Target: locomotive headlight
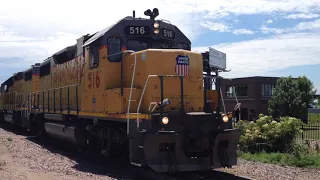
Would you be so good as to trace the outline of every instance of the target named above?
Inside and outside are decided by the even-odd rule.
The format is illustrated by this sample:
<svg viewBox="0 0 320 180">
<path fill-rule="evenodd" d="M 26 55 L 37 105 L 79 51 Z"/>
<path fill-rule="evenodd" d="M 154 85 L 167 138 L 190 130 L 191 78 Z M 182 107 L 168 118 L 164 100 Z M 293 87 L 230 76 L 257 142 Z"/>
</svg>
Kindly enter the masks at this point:
<svg viewBox="0 0 320 180">
<path fill-rule="evenodd" d="M 155 34 L 159 34 L 159 30 L 157 29 L 155 29 L 154 32 Z"/>
<path fill-rule="evenodd" d="M 155 22 L 153 26 L 155 27 L 153 28 L 159 28 L 160 24 L 157 22 Z"/>
<path fill-rule="evenodd" d="M 167 125 L 169 121 L 168 117 L 163 117 L 162 119 L 162 123 L 166 125 L 166 123 Z"/>
<path fill-rule="evenodd" d="M 222 122 L 226 122 L 224 123 L 228 122 L 229 118 L 227 115 L 224 115 L 222 120 L 224 121 Z"/>
</svg>

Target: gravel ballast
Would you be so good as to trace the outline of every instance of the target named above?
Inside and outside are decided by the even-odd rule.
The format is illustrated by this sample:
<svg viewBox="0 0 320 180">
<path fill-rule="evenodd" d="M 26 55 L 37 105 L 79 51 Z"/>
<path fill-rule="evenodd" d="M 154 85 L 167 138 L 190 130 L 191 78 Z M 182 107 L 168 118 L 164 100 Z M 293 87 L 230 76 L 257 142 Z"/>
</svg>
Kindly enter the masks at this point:
<svg viewBox="0 0 320 180">
<path fill-rule="evenodd" d="M 0 154 L 0 172 L 1 179 L 35 179 L 33 180 L 42 179 L 63 179 L 72 180 L 76 179 L 89 180 L 108 180 L 115 179 L 105 174 L 101 174 L 93 170 L 106 167 L 94 167 L 94 164 L 81 163 L 79 166 L 79 160 L 75 160 L 69 156 L 57 149 L 53 149 L 45 148 L 38 144 L 27 139 L 26 135 L 18 135 L 0 128 Z M 260 163 L 261 162 L 254 162 L 238 159 L 238 165 L 230 169 L 219 169 L 219 170 L 237 175 L 255 179 L 271 180 L 298 179 L 302 179 L 311 180 L 320 179 L 320 169 L 312 169 L 292 167 Z M 1 145 L 3 146 L 1 150 Z"/>
</svg>

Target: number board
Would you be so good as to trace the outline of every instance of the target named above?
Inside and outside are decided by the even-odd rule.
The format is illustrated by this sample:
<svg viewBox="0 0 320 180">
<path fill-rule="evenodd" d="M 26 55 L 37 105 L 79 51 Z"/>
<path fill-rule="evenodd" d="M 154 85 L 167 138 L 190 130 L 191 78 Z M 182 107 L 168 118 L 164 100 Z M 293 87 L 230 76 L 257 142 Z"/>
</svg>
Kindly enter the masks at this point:
<svg viewBox="0 0 320 180">
<path fill-rule="evenodd" d="M 161 28 L 161 35 L 162 37 L 170 39 L 174 39 L 175 38 L 175 34 L 173 30 L 171 30 L 163 28 L 162 30 Z"/>
<path fill-rule="evenodd" d="M 149 35 L 150 33 L 150 28 L 147 26 L 126 26 L 125 29 L 125 33 L 128 35 Z"/>
</svg>

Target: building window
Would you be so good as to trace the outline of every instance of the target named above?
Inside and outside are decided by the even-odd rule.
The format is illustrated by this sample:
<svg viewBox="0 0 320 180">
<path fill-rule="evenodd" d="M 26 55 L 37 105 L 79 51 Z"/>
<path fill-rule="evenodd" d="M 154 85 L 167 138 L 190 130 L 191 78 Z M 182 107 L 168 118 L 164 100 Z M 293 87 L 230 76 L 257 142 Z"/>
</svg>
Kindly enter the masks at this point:
<svg viewBox="0 0 320 180">
<path fill-rule="evenodd" d="M 248 96 L 248 85 L 236 85 L 232 86 L 228 85 L 226 88 L 226 97 L 244 96 Z"/>
<path fill-rule="evenodd" d="M 233 86 L 227 85 L 226 88 L 226 97 L 234 97 L 234 93 Z"/>
<path fill-rule="evenodd" d="M 275 85 L 273 84 L 262 84 L 262 96 L 265 97 L 271 97 L 272 96 Z"/>
</svg>

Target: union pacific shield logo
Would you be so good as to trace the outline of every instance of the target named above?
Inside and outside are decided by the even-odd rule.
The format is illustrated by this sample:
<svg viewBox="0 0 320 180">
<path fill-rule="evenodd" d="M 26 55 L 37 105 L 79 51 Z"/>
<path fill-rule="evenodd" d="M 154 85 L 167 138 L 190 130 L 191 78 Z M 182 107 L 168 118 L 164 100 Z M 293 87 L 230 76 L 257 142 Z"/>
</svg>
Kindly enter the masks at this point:
<svg viewBox="0 0 320 180">
<path fill-rule="evenodd" d="M 187 76 L 189 75 L 189 57 L 187 56 L 178 55 L 176 58 L 176 72 L 178 75 Z"/>
</svg>

